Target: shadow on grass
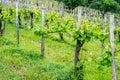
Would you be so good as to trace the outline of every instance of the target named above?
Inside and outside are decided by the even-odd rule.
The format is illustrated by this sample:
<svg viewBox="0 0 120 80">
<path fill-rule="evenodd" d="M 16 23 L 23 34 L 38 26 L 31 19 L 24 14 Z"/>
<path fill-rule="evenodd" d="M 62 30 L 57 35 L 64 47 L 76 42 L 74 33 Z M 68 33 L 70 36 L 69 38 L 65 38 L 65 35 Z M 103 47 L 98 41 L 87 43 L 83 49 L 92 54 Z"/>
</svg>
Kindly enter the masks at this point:
<svg viewBox="0 0 120 80">
<path fill-rule="evenodd" d="M 40 55 L 39 56 L 39 52 L 31 50 L 28 50 L 20 48 L 9 48 L 11 49 L 7 49 L 3 50 L 4 55 L 5 54 L 8 54 L 12 56 L 16 55 L 17 54 L 18 54 L 23 57 L 33 59 L 42 59 Z"/>
<path fill-rule="evenodd" d="M 7 39 L 3 37 L 1 37 L 0 40 L 0 47 L 6 45 L 14 45 L 14 43 L 8 39 Z"/>
<path fill-rule="evenodd" d="M 50 35 L 46 35 L 46 38 L 48 38 L 53 41 L 58 41 L 56 42 L 64 43 L 72 47 L 76 47 L 74 46 L 76 45 L 69 43 L 69 41 L 61 40 L 59 37 L 59 39 L 54 37 Z"/>
</svg>

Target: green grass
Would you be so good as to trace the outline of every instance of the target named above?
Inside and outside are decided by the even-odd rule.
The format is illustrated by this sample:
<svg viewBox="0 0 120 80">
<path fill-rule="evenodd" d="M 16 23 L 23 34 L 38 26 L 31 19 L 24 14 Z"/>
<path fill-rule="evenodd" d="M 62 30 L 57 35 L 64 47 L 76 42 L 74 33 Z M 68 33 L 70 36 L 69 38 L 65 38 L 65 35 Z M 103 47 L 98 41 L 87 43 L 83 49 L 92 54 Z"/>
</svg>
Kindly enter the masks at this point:
<svg viewBox="0 0 120 80">
<path fill-rule="evenodd" d="M 16 43 L 16 31 L 15 24 L 7 24 L 7 28 L 6 31 L 5 36 L 0 38 L 0 80 L 76 80 L 76 78 L 73 74 L 74 68 L 74 58 L 75 46 L 75 42 L 69 35 L 65 34 L 65 41 L 61 41 L 58 34 L 50 34 L 45 36 L 45 57 L 43 60 L 40 56 L 41 52 L 41 37 L 37 36 L 33 33 L 33 30 L 27 29 L 20 29 L 20 43 L 19 47 L 17 47 Z M 96 40 L 94 41 L 90 41 L 89 43 L 85 43 L 80 54 L 80 59 L 85 60 L 84 73 L 84 79 L 87 80 L 112 80 L 111 67 L 104 67 L 104 69 L 100 70 L 98 70 L 98 57 L 100 56 L 101 52 L 101 45 L 100 41 Z M 116 54 L 117 68 L 118 76 L 119 80 L 120 80 L 120 55 L 118 51 Z M 116 46 L 119 50 L 120 48 L 120 42 L 119 44 L 116 40 Z M 110 40 L 106 40 L 106 45 L 108 45 L 109 41 Z"/>
</svg>

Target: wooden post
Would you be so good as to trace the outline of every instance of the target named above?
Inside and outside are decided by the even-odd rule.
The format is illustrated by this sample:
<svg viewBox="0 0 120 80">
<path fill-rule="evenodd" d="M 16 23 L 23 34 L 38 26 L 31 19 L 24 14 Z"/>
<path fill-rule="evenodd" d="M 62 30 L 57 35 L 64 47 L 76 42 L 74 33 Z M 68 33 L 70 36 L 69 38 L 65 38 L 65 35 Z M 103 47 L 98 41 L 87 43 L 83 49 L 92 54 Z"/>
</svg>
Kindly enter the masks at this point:
<svg viewBox="0 0 120 80">
<path fill-rule="evenodd" d="M 106 32 L 106 14 L 103 15 L 104 23 L 104 28 L 102 28 L 102 23 L 101 25 L 101 29 L 104 29 Z M 102 40 L 102 49 L 101 53 L 104 53 L 105 43 L 104 45 L 104 40 Z"/>
<path fill-rule="evenodd" d="M 97 21 L 96 16 L 96 12 L 97 11 L 93 10 L 93 18 L 95 20 L 93 20 L 95 24 Z"/>
<path fill-rule="evenodd" d="M 48 0 L 47 3 L 47 11 L 51 10 L 50 9 L 50 2 L 52 1 Z"/>
<path fill-rule="evenodd" d="M 114 40 L 114 26 L 115 28 L 114 19 L 114 15 L 110 15 L 110 42 L 111 46 L 112 60 L 112 80 L 118 80 L 117 77 L 116 66 L 115 57 L 114 53 L 115 53 Z"/>
<path fill-rule="evenodd" d="M 2 0 L 0 0 L 0 4 L 2 4 Z"/>
<path fill-rule="evenodd" d="M 2 21 L 0 21 L 0 36 L 2 36 Z"/>
<path fill-rule="evenodd" d="M 107 28 L 106 24 L 107 26 L 106 22 L 107 24 L 107 14 L 104 14 L 104 28 L 106 32 L 106 26 Z"/>
<path fill-rule="evenodd" d="M 75 10 L 73 8 L 72 12 L 72 16 L 73 18 L 75 14 Z"/>
<path fill-rule="evenodd" d="M 62 19 L 64 16 L 64 3 L 62 2 L 60 13 Z M 64 40 L 64 38 L 62 33 L 60 33 L 60 36 L 61 40 Z"/>
<path fill-rule="evenodd" d="M 45 44 L 44 39 L 44 35 L 42 35 L 41 44 L 41 55 L 43 59 L 44 57 L 44 50 Z M 45 22 L 45 11 L 43 3 L 42 5 L 42 28 L 44 28 Z"/>
<path fill-rule="evenodd" d="M 54 4 L 52 1 L 52 9 L 53 9 L 55 5 Z"/>
<path fill-rule="evenodd" d="M 0 19 L 0 36 L 2 36 L 2 21 Z M 0 0 L 0 6 L 2 4 L 2 0 Z M 0 13 L 1 15 L 1 10 Z"/>
<path fill-rule="evenodd" d="M 107 14 L 105 14 L 103 15 L 104 23 L 104 28 L 103 28 L 105 31 L 106 33 L 106 29 L 107 25 L 106 27 L 107 23 L 106 25 L 107 19 Z M 104 53 L 105 43 L 104 45 L 104 40 L 102 40 L 102 49 L 101 53 Z"/>
<path fill-rule="evenodd" d="M 18 12 L 18 6 L 19 4 L 16 0 L 16 27 L 17 39 L 17 46 L 19 46 L 19 25 Z"/>
<path fill-rule="evenodd" d="M 86 21 L 87 17 L 87 8 L 84 8 L 84 18 Z"/>
<path fill-rule="evenodd" d="M 63 19 L 64 15 L 64 3 L 62 1 L 61 5 L 62 3 L 61 8 L 60 14 Z"/>
<path fill-rule="evenodd" d="M 0 0 L 0 6 L 2 4 L 2 0 Z"/>
<path fill-rule="evenodd" d="M 31 3 L 31 2 L 32 1 L 28 0 L 28 7 L 30 10 Z"/>
<path fill-rule="evenodd" d="M 80 28 L 82 16 L 82 7 L 78 7 L 78 28 Z"/>
<path fill-rule="evenodd" d="M 118 39 L 120 43 L 120 32 L 118 32 Z M 119 29 L 120 27 L 120 16 L 118 20 L 119 21 L 118 24 Z"/>
<path fill-rule="evenodd" d="M 91 16 L 91 12 L 89 10 L 88 14 L 88 18 L 90 21 Z"/>
<path fill-rule="evenodd" d="M 27 8 L 26 4 L 26 0 L 23 0 L 24 4 L 24 29 L 27 25 L 27 17 L 26 8 Z"/>
<path fill-rule="evenodd" d="M 38 1 L 39 0 L 36 0 L 36 6 L 38 7 L 39 6 Z"/>
</svg>

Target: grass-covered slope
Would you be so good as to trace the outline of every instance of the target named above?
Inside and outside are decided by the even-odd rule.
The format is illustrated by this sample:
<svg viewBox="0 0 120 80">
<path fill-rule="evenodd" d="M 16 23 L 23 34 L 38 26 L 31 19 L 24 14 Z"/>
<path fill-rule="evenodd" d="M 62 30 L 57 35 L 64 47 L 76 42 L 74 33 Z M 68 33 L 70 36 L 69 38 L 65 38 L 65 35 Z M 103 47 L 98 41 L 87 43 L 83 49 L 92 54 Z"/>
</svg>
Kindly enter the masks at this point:
<svg viewBox="0 0 120 80">
<path fill-rule="evenodd" d="M 50 34 L 45 36 L 45 57 L 43 60 L 40 56 L 41 48 L 41 37 L 34 35 L 33 30 L 27 29 L 20 29 L 20 44 L 18 48 L 16 45 L 16 29 L 14 24 L 7 24 L 7 26 L 5 36 L 0 38 L 0 80 L 76 80 L 76 78 L 73 74 L 74 68 L 74 59 L 75 41 L 66 34 L 65 35 L 65 41 L 61 41 L 58 34 Z M 103 69 L 98 69 L 99 63 L 98 65 L 98 60 L 101 53 L 101 42 L 99 41 L 92 41 L 90 42 L 85 44 L 80 54 L 81 54 L 79 58 L 84 60 L 84 79 L 87 80 L 112 80 L 111 67 L 103 67 Z M 120 80 L 120 55 L 118 51 L 116 54 L 117 64 L 117 68 L 119 80 Z M 117 46 L 116 46 L 119 50 L 120 46 L 120 43 L 116 42 Z M 106 40 L 106 44 L 109 43 L 109 40 Z"/>
</svg>

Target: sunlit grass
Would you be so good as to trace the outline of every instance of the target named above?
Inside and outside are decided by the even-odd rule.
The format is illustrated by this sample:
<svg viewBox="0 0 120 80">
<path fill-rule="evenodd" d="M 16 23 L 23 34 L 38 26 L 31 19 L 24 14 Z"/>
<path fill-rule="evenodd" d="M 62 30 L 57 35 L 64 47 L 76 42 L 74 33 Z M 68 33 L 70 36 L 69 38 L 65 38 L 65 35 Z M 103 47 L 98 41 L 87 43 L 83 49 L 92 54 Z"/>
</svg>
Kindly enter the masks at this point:
<svg viewBox="0 0 120 80">
<path fill-rule="evenodd" d="M 66 34 L 64 35 L 65 39 L 64 41 L 61 41 L 59 37 L 59 34 L 53 34 L 45 35 L 45 57 L 43 60 L 40 56 L 41 52 L 41 37 L 37 36 L 33 33 L 33 30 L 27 29 L 20 29 L 20 43 L 19 47 L 17 47 L 16 40 L 16 31 L 15 24 L 8 24 L 7 27 L 6 32 L 4 37 L 0 38 L 0 80 L 11 80 L 9 79 L 16 80 L 61 80 L 76 80 L 74 74 L 73 76 L 74 66 L 74 60 L 75 44 L 75 40 L 74 40 Z M 84 79 L 87 80 L 111 80 L 112 76 L 111 69 L 111 67 L 104 67 L 104 69 L 102 70 L 98 70 L 98 65 L 97 60 L 101 53 L 101 42 L 97 40 L 93 41 L 88 42 L 90 43 L 85 43 L 80 54 L 80 59 L 81 59 L 85 60 L 84 73 Z M 120 56 L 119 52 L 116 53 L 118 77 L 120 78 Z M 117 42 L 116 46 L 117 46 L 119 50 L 120 44 L 120 43 Z M 109 40 L 106 40 L 106 46 L 109 42 Z"/>
</svg>

